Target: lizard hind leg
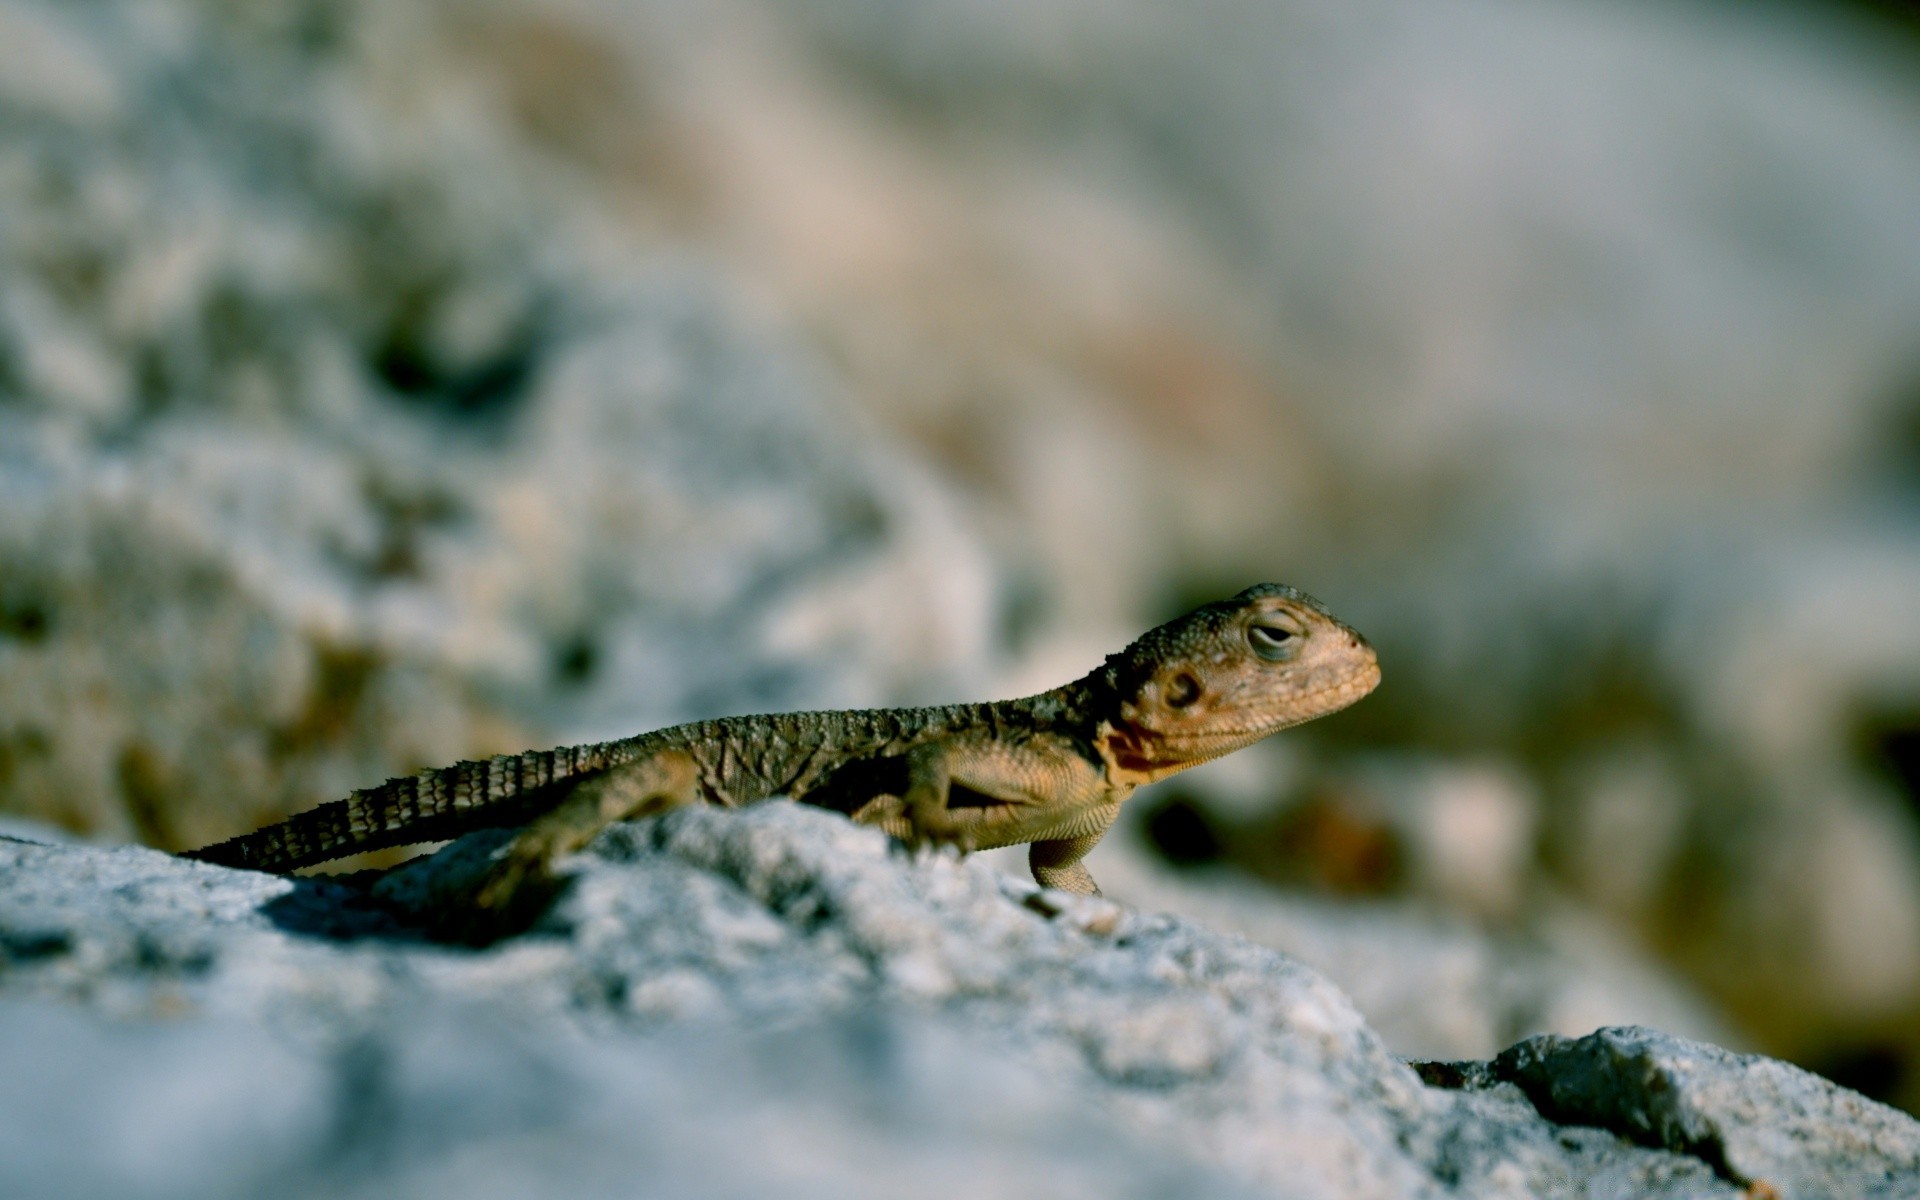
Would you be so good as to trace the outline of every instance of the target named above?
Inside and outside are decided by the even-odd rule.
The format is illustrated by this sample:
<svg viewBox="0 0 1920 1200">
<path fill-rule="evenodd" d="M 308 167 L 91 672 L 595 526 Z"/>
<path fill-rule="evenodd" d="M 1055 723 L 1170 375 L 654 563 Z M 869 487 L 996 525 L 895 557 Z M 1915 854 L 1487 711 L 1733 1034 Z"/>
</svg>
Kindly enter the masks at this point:
<svg viewBox="0 0 1920 1200">
<path fill-rule="evenodd" d="M 553 899 L 559 888 L 552 869 L 556 860 L 583 847 L 611 823 L 651 815 L 700 801 L 698 765 L 687 752 L 672 749 L 592 775 L 576 785 L 558 805 L 523 828 L 471 893 L 471 903 L 445 915 L 441 930 L 462 940 L 483 944 L 525 929 Z"/>
<path fill-rule="evenodd" d="M 868 800 L 850 815 L 850 820 L 857 824 L 877 827 L 896 839 L 907 841 L 913 837 L 913 827 L 904 802 L 900 796 L 889 794 L 881 794 Z"/>
</svg>

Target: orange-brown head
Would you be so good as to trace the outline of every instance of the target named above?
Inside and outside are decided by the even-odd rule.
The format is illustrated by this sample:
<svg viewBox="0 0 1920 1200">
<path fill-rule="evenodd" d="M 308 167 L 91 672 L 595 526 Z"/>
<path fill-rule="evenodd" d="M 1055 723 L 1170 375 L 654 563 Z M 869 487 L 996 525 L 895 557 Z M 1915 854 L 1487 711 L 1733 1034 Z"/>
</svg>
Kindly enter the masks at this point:
<svg viewBox="0 0 1920 1200">
<path fill-rule="evenodd" d="M 1371 693 L 1381 677 L 1376 655 L 1365 639 L 1306 594 L 1281 584 L 1258 584 L 1225 601 L 1209 604 L 1152 630 L 1108 660 L 1102 673 L 1118 704 L 1109 719 L 1107 749 L 1115 767 L 1146 782 L 1217 757 L 1293 725 L 1342 709 Z"/>
</svg>

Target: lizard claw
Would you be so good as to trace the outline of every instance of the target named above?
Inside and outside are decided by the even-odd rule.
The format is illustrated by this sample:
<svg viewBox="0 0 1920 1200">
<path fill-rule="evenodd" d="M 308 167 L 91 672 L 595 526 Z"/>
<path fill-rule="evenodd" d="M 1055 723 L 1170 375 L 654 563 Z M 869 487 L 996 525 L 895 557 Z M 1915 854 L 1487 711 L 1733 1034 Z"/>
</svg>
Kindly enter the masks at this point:
<svg viewBox="0 0 1920 1200">
<path fill-rule="evenodd" d="M 959 858 L 964 858 L 977 848 L 972 831 L 965 828 L 929 831 L 916 823 L 911 834 L 903 840 L 915 860 L 936 857 L 947 848 L 953 849 Z"/>
<path fill-rule="evenodd" d="M 950 850 L 956 860 L 964 858 L 971 853 L 971 848 L 959 841 L 948 839 L 928 839 L 919 844 L 916 855 L 931 860 L 940 858 Z"/>
</svg>

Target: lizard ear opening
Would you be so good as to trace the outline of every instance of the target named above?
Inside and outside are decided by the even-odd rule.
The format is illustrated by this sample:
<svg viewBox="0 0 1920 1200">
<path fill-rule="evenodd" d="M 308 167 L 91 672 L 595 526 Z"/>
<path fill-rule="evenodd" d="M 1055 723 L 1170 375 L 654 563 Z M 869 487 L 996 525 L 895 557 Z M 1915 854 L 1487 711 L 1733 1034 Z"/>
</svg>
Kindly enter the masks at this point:
<svg viewBox="0 0 1920 1200">
<path fill-rule="evenodd" d="M 1186 708 L 1198 699 L 1202 691 L 1201 683 L 1190 673 L 1182 672 L 1169 682 L 1164 691 L 1164 701 L 1168 707 L 1176 709 Z"/>
</svg>

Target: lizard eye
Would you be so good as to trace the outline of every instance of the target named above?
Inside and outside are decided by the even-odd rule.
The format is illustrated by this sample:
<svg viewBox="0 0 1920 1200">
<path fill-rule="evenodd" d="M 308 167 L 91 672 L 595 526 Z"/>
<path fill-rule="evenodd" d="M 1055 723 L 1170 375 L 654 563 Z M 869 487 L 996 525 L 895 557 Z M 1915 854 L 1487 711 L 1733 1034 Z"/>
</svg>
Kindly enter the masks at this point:
<svg viewBox="0 0 1920 1200">
<path fill-rule="evenodd" d="M 1182 673 L 1174 678 L 1166 687 L 1164 699 L 1168 706 L 1176 709 L 1185 708 L 1197 700 L 1202 689 L 1197 679 L 1190 674 Z"/>
<path fill-rule="evenodd" d="M 1248 627 L 1247 638 L 1254 652 L 1263 659 L 1270 661 L 1282 661 L 1292 656 L 1299 634 L 1295 630 L 1277 625 L 1253 624 Z"/>
</svg>

